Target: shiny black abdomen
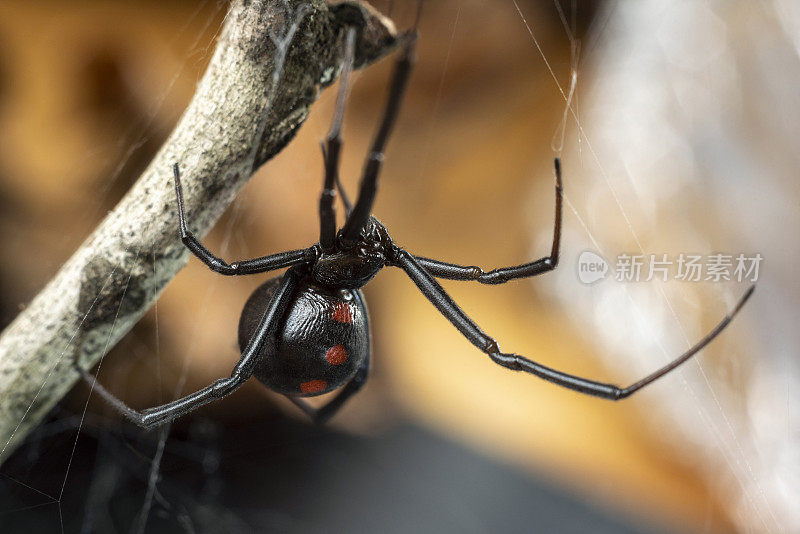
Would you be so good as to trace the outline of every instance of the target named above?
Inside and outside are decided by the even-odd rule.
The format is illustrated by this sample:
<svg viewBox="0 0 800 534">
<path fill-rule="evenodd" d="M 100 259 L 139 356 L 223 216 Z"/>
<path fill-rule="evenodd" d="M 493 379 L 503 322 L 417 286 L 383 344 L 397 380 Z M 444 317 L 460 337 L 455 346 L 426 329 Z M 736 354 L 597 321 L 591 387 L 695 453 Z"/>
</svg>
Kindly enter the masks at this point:
<svg viewBox="0 0 800 534">
<path fill-rule="evenodd" d="M 294 297 L 279 324 L 276 336 L 266 341 L 254 371 L 254 376 L 269 388 L 280 393 L 297 396 L 313 396 L 329 392 L 343 385 L 354 375 L 369 353 L 369 327 L 367 311 L 361 291 L 351 289 L 328 289 L 315 285 L 309 278 L 300 282 Z M 258 287 L 245 304 L 239 323 L 239 347 L 243 351 L 259 322 L 281 278 L 273 278 Z"/>
</svg>

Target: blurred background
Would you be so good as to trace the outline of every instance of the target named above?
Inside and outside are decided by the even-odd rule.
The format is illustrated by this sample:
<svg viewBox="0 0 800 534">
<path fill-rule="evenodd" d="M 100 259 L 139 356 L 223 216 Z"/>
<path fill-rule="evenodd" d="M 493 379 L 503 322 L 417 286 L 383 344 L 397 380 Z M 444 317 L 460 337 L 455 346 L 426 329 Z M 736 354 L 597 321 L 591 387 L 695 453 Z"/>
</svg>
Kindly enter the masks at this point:
<svg viewBox="0 0 800 534">
<path fill-rule="evenodd" d="M 554 273 L 498 286 L 445 282 L 452 296 L 503 348 L 571 373 L 627 386 L 687 349 L 725 315 L 749 284 L 735 281 L 615 281 L 613 265 L 620 255 L 761 255 L 758 290 L 732 326 L 693 362 L 621 404 L 589 398 L 495 366 L 460 335 L 398 270 L 384 270 L 365 290 L 372 317 L 374 373 L 366 386 L 325 429 L 312 428 L 293 407 L 252 380 L 238 393 L 176 422 L 169 432 L 142 434 L 93 397 L 82 420 L 89 389 L 79 384 L 0 471 L 0 518 L 15 529 L 86 531 L 465 532 L 797 532 L 800 528 L 798 368 L 798 170 L 800 166 L 800 10 L 792 1 L 738 2 L 438 0 L 426 2 L 420 30 L 419 59 L 388 154 L 375 212 L 399 244 L 420 255 L 487 268 L 517 264 L 548 254 L 553 225 L 553 156 L 562 156 L 566 195 L 561 265 Z M 5 1 L 0 6 L 0 328 L 11 321 L 130 187 L 181 115 L 210 57 L 227 2 Z M 264 277 L 222 278 L 192 260 L 133 331 L 103 361 L 99 380 L 135 408 L 156 405 L 227 375 L 237 358 L 236 327 L 243 302 Z M 329 126 L 336 93 L 326 90 L 295 140 L 255 175 L 204 242 L 229 260 L 310 245 L 317 240 L 316 205 L 323 174 L 319 146 Z M 355 74 L 344 127 L 343 178 L 353 191 L 386 94 L 391 59 Z M 589 249 L 612 265 L 608 278 L 588 286 L 578 278 L 578 255 Z M 392 14 L 401 28 L 410 26 L 415 2 L 396 1 Z"/>
</svg>

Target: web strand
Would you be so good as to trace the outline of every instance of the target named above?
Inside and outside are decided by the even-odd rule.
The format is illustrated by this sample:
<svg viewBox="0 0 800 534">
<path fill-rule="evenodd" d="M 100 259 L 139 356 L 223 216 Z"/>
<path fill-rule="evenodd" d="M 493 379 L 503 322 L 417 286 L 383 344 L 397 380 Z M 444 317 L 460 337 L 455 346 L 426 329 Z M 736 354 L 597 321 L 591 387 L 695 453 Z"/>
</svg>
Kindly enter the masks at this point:
<svg viewBox="0 0 800 534">
<path fill-rule="evenodd" d="M 757 515 L 761 516 L 761 512 L 749 490 L 749 486 L 744 483 L 736 466 L 742 461 L 751 479 L 756 485 L 773 523 L 777 525 L 777 520 L 739 440 L 729 418 L 723 409 L 720 401 L 700 361 L 694 360 L 716 408 L 724 423 L 735 446 L 735 451 L 729 450 L 726 440 L 722 439 L 716 426 L 705 411 L 704 406 L 682 373 L 679 373 L 685 388 L 689 391 L 698 407 L 699 414 L 705 423 L 711 425 L 717 432 L 718 442 L 731 472 L 736 476 L 740 486 L 750 502 Z M 570 88 L 569 95 L 565 92 L 516 0 L 511 0 L 514 6 L 553 80 L 566 103 L 565 117 L 568 111 L 574 119 L 577 128 L 599 170 L 604 182 L 610 191 L 619 210 L 640 252 L 644 255 L 644 248 L 606 172 L 572 104 L 574 86 Z M 687 347 L 693 345 L 671 301 L 663 288 L 659 285 L 658 290 L 681 334 Z M 565 193 L 564 198 L 571 210 L 579 220 L 588 237 L 602 254 L 602 249 L 593 235 Z M 627 288 L 623 287 L 626 296 L 631 303 L 640 321 L 644 323 L 644 315 L 635 303 Z M 669 354 L 657 336 L 652 336 L 665 358 L 669 358 Z M 571 44 L 575 43 L 573 32 L 567 31 Z M 559 5 L 559 12 L 563 23 L 565 21 Z M 762 522 L 767 529 L 767 520 L 761 517 Z"/>
</svg>

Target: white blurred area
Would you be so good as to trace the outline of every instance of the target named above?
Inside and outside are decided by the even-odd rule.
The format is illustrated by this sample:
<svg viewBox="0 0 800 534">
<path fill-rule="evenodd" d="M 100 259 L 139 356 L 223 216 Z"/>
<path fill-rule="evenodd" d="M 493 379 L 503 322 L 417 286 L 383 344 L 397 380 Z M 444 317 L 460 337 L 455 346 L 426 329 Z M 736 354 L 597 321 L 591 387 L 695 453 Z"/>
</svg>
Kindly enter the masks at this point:
<svg viewBox="0 0 800 534">
<path fill-rule="evenodd" d="M 507 464 L 523 475 L 543 478 L 620 517 L 674 532 L 800 532 L 797 391 L 798 304 L 797 261 L 800 100 L 800 2 L 536 1 L 426 0 L 416 67 L 386 159 L 376 212 L 398 242 L 415 253 L 488 269 L 539 258 L 550 249 L 553 201 L 552 146 L 565 105 L 542 56 L 569 95 L 569 34 L 583 36 L 572 108 L 584 132 L 570 113 L 562 151 L 566 195 L 561 264 L 556 271 L 531 280 L 490 287 L 458 282 L 442 283 L 457 303 L 506 349 L 569 373 L 627 385 L 656 369 L 710 331 L 746 290 L 748 283 L 581 283 L 576 274 L 578 254 L 592 249 L 613 263 L 619 254 L 760 254 L 764 257 L 756 293 L 727 331 L 689 364 L 621 404 L 582 396 L 531 377 L 498 368 L 465 340 L 396 269 L 385 269 L 366 289 L 375 334 L 373 378 L 331 424 L 356 434 L 379 435 L 398 421 L 410 421 Z M 0 313 L 10 319 L 39 289 L 123 193 L 183 111 L 210 54 L 226 3 L 38 2 L 0 1 L 0 35 L 3 40 L 0 92 L 0 167 L 8 209 L 0 209 Z M 192 260 L 159 299 L 157 309 L 105 359 L 99 379 L 135 407 L 153 406 L 185 380 L 185 390 L 197 389 L 228 373 L 236 358 L 235 329 L 243 302 L 263 278 L 223 279 Z M 323 92 L 308 121 L 285 150 L 254 177 L 205 242 L 226 259 L 250 257 L 312 243 L 318 237 L 317 202 L 321 177 L 320 143 L 330 127 L 336 92 Z M 347 187 L 354 191 L 384 100 L 392 64 L 389 59 L 357 73 L 347 109 L 342 171 Z M 261 433 L 264 409 L 280 401 L 255 382 L 198 415 L 224 427 L 248 417 Z M 395 2 L 395 18 L 403 28 L 413 21 L 417 1 Z M 69 408 L 82 413 L 88 392 L 78 387 Z M 94 410 L 113 423 L 107 407 L 94 399 Z M 524 15 L 541 48 L 533 43 L 519 15 Z M 465 502 L 456 509 L 459 521 L 474 504 Z M 287 416 L 302 418 L 293 406 L 281 406 Z M 34 252 L 37 262 L 19 261 Z"/>
<path fill-rule="evenodd" d="M 562 266 L 548 284 L 537 285 L 571 314 L 619 382 L 626 385 L 655 370 L 696 342 L 721 319 L 748 287 L 747 282 L 616 282 L 613 267 L 618 254 L 668 255 L 725 253 L 763 256 L 755 295 L 729 328 L 696 359 L 635 397 L 647 399 L 640 419 L 655 439 L 671 444 L 690 467 L 699 470 L 732 511 L 731 518 L 745 532 L 800 532 L 800 379 L 798 312 L 800 301 L 798 232 L 800 228 L 800 149 L 800 4 L 790 0 L 769 2 L 648 1 L 609 3 L 595 21 L 595 32 L 584 42 L 577 89 L 567 127 L 563 156 L 566 197 Z M 576 277 L 578 256 L 584 249 L 601 253 L 612 266 L 610 278 L 591 286 L 580 283 Z M 533 248 L 543 250 L 551 236 L 543 228 Z"/>
</svg>

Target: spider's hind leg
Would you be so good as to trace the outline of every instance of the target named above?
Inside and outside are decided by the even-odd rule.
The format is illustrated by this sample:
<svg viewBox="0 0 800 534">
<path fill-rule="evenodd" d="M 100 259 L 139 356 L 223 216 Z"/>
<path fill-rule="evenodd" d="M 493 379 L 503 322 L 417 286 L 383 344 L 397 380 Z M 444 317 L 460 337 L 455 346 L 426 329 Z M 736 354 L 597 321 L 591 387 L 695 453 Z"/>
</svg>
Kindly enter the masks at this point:
<svg viewBox="0 0 800 534">
<path fill-rule="evenodd" d="M 108 403 L 125 417 L 144 429 L 157 427 L 188 413 L 212 401 L 230 395 L 252 376 L 253 369 L 266 339 L 274 334 L 295 291 L 300 274 L 297 268 L 289 270 L 283 277 L 256 329 L 246 348 L 242 352 L 242 356 L 229 377 L 219 379 L 210 385 L 191 394 L 163 405 L 139 411 L 132 409 L 98 383 L 95 376 L 79 366 L 77 362 L 73 361 L 74 366 L 84 381 Z"/>
</svg>

